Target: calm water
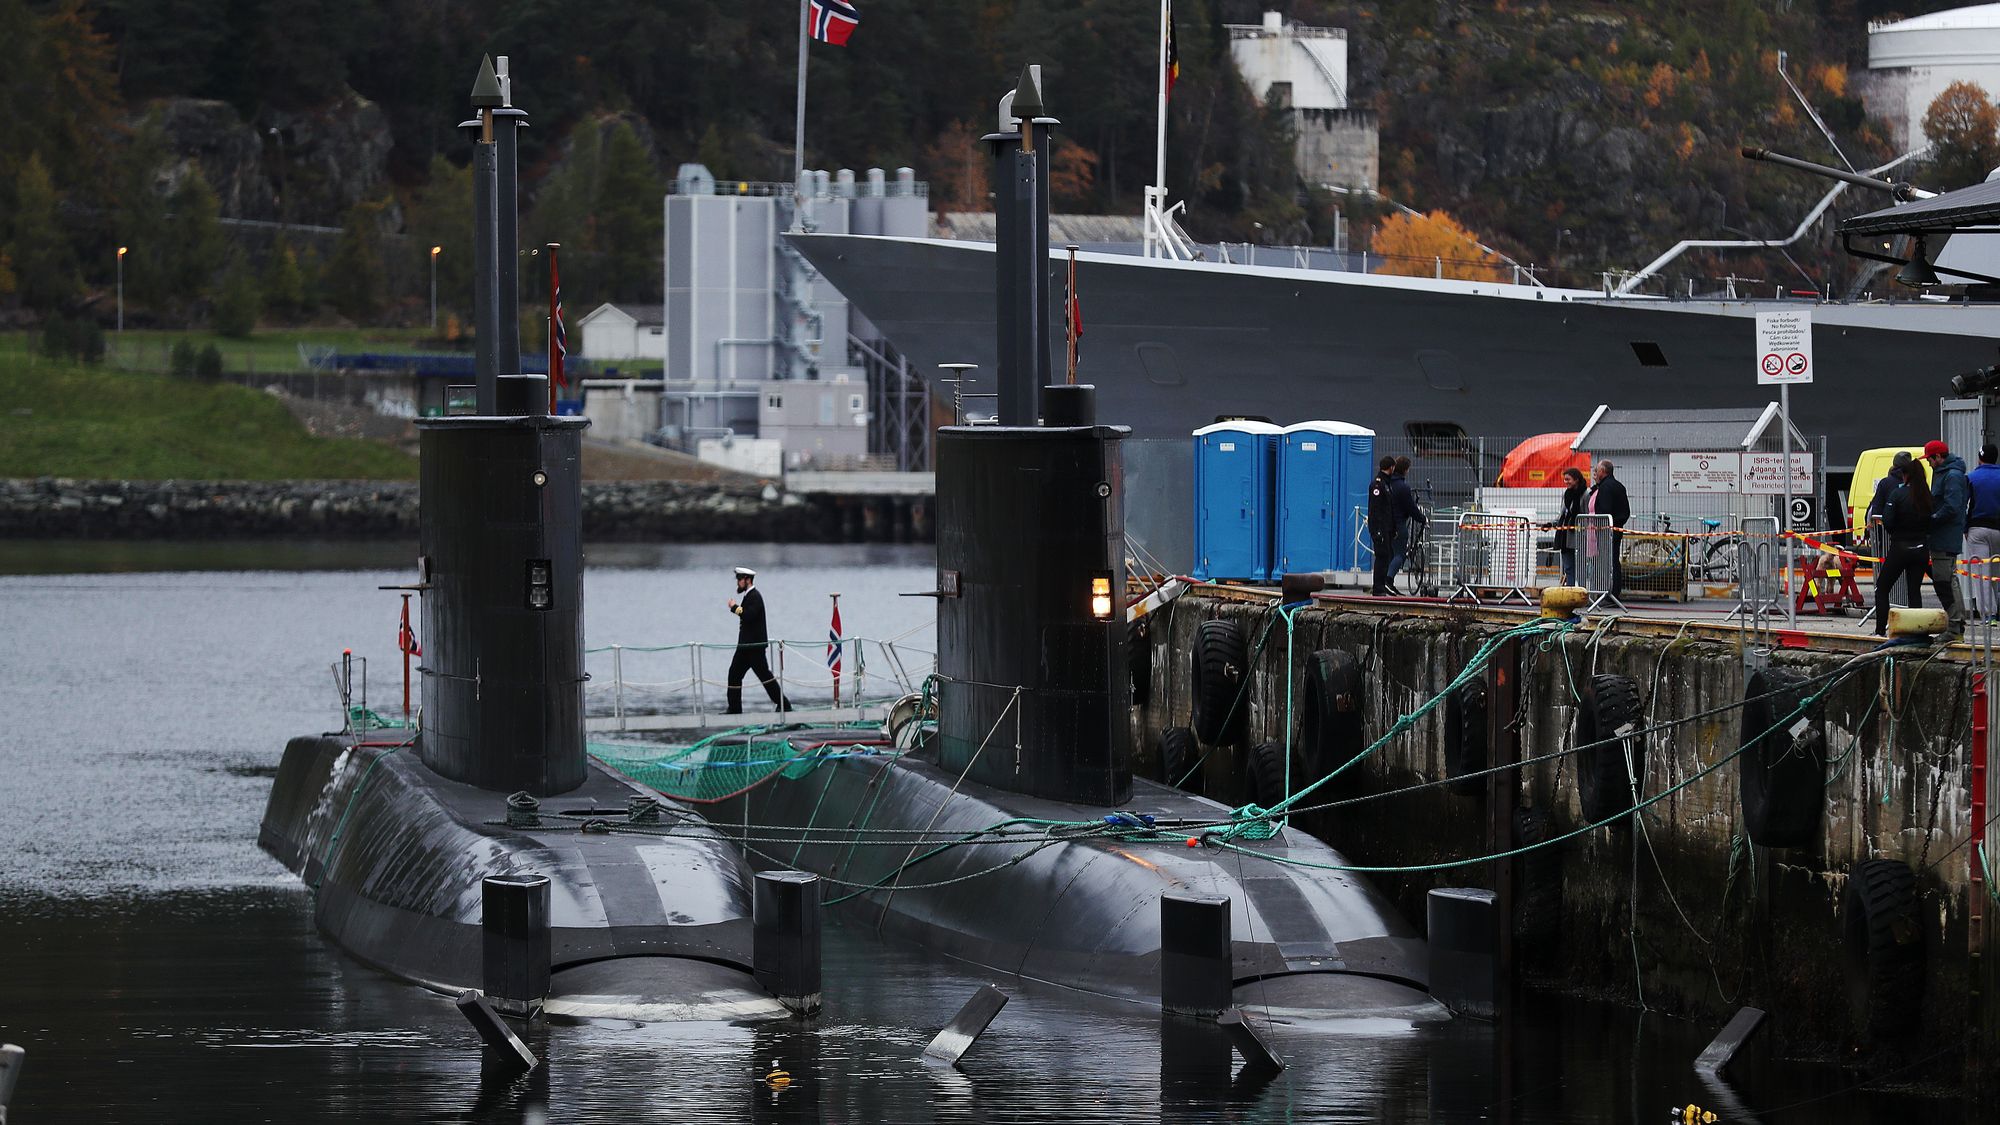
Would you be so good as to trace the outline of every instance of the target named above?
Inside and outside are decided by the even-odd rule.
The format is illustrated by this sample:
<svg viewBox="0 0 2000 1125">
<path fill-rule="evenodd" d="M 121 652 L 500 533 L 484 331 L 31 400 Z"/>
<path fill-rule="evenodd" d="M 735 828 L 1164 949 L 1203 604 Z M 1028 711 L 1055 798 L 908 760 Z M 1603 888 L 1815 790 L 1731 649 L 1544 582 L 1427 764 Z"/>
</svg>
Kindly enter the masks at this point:
<svg viewBox="0 0 2000 1125">
<path fill-rule="evenodd" d="M 1616 1006 L 1539 997 L 1507 1032 L 1471 1023 L 1419 1032 L 1376 1025 L 1272 1028 L 1270 1037 L 1295 1065 L 1267 1085 L 1231 1087 L 1214 1043 L 1164 1040 L 1156 1012 L 1001 979 L 1014 999 L 957 1073 L 917 1064 L 922 1044 L 989 974 L 887 943 L 839 915 L 827 939 L 827 1011 L 807 1026 L 567 1026 L 536 1032 L 549 1066 L 524 1080 L 482 1074 L 476 1041 L 449 1002 L 354 964 L 316 934 L 307 893 L 253 843 L 270 778 L 286 737 L 338 725 L 328 665 L 346 647 L 372 660 L 376 706 L 396 695 L 395 595 L 375 587 L 409 580 L 413 545 L 0 544 L 0 1037 L 30 1050 L 10 1122 L 523 1121 L 1133 1122 L 1138 1120 L 1657 1122 L 1689 1100 L 1724 1112 L 1725 1119 L 1775 1122 L 1961 1120 L 1955 1103 L 1841 1092 L 1853 1079 L 1834 1067 L 1746 1058 L 1733 1092 L 1705 1089 L 1688 1066 L 1712 1030 Z M 589 644 L 647 646 L 685 640 L 732 641 L 730 566 L 759 568 L 776 635 L 823 637 L 829 592 L 839 591 L 847 632 L 911 638 L 925 649 L 932 602 L 896 595 L 932 585 L 927 548 L 621 546 L 591 550 L 586 598 Z M 755 1081 L 776 1058 L 797 1080 L 777 1095 Z"/>
</svg>

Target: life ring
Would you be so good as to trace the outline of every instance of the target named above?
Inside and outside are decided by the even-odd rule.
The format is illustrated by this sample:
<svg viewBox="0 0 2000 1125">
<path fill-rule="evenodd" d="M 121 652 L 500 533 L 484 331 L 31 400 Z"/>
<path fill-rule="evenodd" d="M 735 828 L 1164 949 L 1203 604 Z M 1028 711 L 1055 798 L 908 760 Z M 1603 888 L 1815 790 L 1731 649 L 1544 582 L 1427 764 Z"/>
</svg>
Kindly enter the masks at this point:
<svg viewBox="0 0 2000 1125">
<path fill-rule="evenodd" d="M 1318 779 L 1347 763 L 1364 748 L 1364 682 L 1358 661 L 1349 653 L 1335 648 L 1316 651 L 1306 661 L 1303 687 L 1300 695 L 1297 745 L 1307 769 Z"/>
<path fill-rule="evenodd" d="M 1199 767 L 1202 759 L 1199 746 L 1193 731 L 1186 727 L 1170 727 L 1161 731 L 1157 746 L 1161 782 L 1199 796 L 1203 790 L 1203 780 Z"/>
<path fill-rule="evenodd" d="M 1486 684 L 1483 676 L 1475 677 L 1448 694 L 1445 701 L 1443 741 L 1446 776 L 1453 779 L 1446 787 L 1451 792 L 1464 795 L 1477 795 L 1486 792 L 1487 777 L 1466 777 L 1488 769 L 1488 746 Z"/>
<path fill-rule="evenodd" d="M 1754 844 L 1769 847 L 1805 847 L 1818 836 L 1824 802 L 1827 739 L 1823 719 L 1815 709 L 1794 716 L 1807 697 L 1807 677 L 1791 669 L 1769 668 L 1752 673 L 1746 686 L 1746 697 L 1741 716 L 1741 753 L 1738 760 L 1739 790 L 1744 830 Z"/>
<path fill-rule="evenodd" d="M 1239 738 L 1246 725 L 1249 707 L 1249 673 L 1247 651 L 1241 627 L 1233 620 L 1212 620 L 1202 622 L 1197 632 L 1192 652 L 1192 666 L 1194 686 L 1191 726 L 1201 742 L 1212 746 L 1233 744 Z"/>
<path fill-rule="evenodd" d="M 1631 733 L 1639 724 L 1643 713 L 1637 684 L 1631 677 L 1620 675 L 1594 675 L 1582 693 L 1575 725 L 1575 746 L 1581 748 L 1574 754 L 1582 815 L 1590 823 L 1604 821 L 1630 809 L 1636 802 L 1632 779 L 1644 779 L 1644 741 Z M 1628 778 L 1626 753 L 1631 755 L 1631 773 Z"/>
<path fill-rule="evenodd" d="M 1845 978 L 1856 1030 L 1865 1044 L 1892 1044 L 1916 1026 L 1921 1009 L 1925 960 L 1924 941 L 1917 914 L 1918 899 L 1915 872 L 1904 862 L 1877 858 L 1854 865 L 1843 892 L 1842 911 Z"/>
<path fill-rule="evenodd" d="M 1286 771 L 1286 747 L 1282 741 L 1270 740 L 1256 744 L 1248 756 L 1247 769 L 1251 800 L 1263 808 L 1272 808 L 1278 804 L 1304 784 L 1304 763 L 1296 750 L 1292 753 L 1289 786 Z"/>
<path fill-rule="evenodd" d="M 1142 618 L 1128 623 L 1126 642 L 1131 685 L 1131 703 L 1135 706 L 1143 706 L 1149 703 L 1152 674 L 1152 647 L 1150 641 L 1150 627 L 1147 619 Z"/>
</svg>

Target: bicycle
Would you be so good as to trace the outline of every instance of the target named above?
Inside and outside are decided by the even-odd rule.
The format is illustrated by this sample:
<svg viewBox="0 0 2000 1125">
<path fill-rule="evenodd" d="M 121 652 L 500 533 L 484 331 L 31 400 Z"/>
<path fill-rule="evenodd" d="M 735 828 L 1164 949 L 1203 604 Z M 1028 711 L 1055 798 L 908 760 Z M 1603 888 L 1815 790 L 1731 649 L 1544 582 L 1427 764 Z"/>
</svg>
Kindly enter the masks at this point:
<svg viewBox="0 0 2000 1125">
<path fill-rule="evenodd" d="M 1684 552 L 1690 580 L 1735 585 L 1739 580 L 1738 551 L 1747 540 L 1739 533 L 1716 534 L 1724 523 L 1720 518 L 1702 517 L 1698 519 L 1705 534 L 1701 534 L 1702 546 L 1696 548 L 1691 541 L 1695 536 L 1684 536 L 1689 541 Z M 1671 513 L 1659 513 L 1656 520 L 1662 534 L 1670 535 L 1674 533 Z"/>
<path fill-rule="evenodd" d="M 1411 597 L 1436 597 L 1440 589 L 1435 579 L 1432 566 L 1432 547 L 1428 535 L 1429 521 L 1413 524 L 1410 533 L 1410 540 L 1403 568 L 1398 577 L 1398 583 L 1406 589 Z"/>
</svg>

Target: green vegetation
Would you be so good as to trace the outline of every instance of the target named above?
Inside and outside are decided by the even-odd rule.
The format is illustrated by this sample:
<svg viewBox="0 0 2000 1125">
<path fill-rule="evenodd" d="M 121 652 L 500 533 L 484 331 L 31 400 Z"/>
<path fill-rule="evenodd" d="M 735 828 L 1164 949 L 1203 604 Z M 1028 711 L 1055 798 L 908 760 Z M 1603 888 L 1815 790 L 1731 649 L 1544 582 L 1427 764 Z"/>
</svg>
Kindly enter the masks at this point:
<svg viewBox="0 0 2000 1125">
<path fill-rule="evenodd" d="M 415 459 L 399 451 L 370 441 L 311 437 L 280 401 L 261 392 L 233 385 L 191 382 L 158 375 L 50 364 L 36 366 L 0 365 L 0 473 L 0 477 L 60 476 L 102 479 L 407 479 L 415 476 Z"/>
<path fill-rule="evenodd" d="M 169 371 L 171 348 L 184 339 L 196 350 L 213 343 L 220 351 L 224 370 L 234 372 L 269 372 L 306 370 L 299 350 L 331 349 L 342 352 L 390 352 L 442 350 L 425 342 L 426 332 L 413 329 L 310 329 L 261 331 L 246 339 L 230 339 L 209 333 L 132 329 L 121 340 L 116 332 L 104 332 L 105 365 L 157 372 Z M 14 371 L 44 360 L 38 332 L 0 332 L 0 372 Z"/>
</svg>

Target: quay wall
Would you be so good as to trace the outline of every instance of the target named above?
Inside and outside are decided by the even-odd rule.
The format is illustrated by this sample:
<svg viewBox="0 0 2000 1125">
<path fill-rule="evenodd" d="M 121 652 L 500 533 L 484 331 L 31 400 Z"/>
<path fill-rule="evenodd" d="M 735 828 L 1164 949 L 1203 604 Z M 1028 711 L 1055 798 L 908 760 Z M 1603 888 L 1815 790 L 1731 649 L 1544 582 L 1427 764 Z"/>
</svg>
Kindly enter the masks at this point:
<svg viewBox="0 0 2000 1125">
<path fill-rule="evenodd" d="M 414 481 L 120 481 L 48 478 L 0 480 L 0 538 L 78 538 L 145 539 L 292 537 L 413 538 L 417 535 L 418 489 Z M 670 481 L 604 481 L 583 484 L 583 534 L 596 541 L 900 542 L 929 540 L 928 497 L 767 494 L 759 488 Z"/>
<path fill-rule="evenodd" d="M 1980 1008 L 1968 952 L 1971 666 L 1962 654 L 1937 657 L 1926 647 L 1843 680 L 1824 700 L 1829 764 L 1820 837 L 1808 848 L 1752 847 L 1743 831 L 1735 761 L 1698 778 L 1638 816 L 1529 853 L 1516 860 L 1514 914 L 1519 966 L 1525 978 L 1668 1010 L 1717 1023 L 1743 1004 L 1766 1009 L 1772 1034 L 1794 1055 L 1845 1057 L 1857 1042 L 1844 988 L 1841 898 L 1851 866 L 1870 857 L 1903 860 L 1916 870 L 1926 963 L 1921 1042 L 1898 1045 L 1905 1057 L 1946 1050 Z M 1253 651 L 1247 731 L 1239 746 L 1209 750 L 1201 771 L 1209 795 L 1235 805 L 1249 801 L 1243 748 L 1285 735 L 1288 648 L 1295 732 L 1307 657 L 1318 649 L 1345 649 L 1363 670 L 1364 746 L 1441 691 L 1502 623 L 1467 611 L 1408 614 L 1320 606 L 1298 613 L 1290 634 L 1275 608 L 1186 596 L 1153 617 L 1150 699 L 1135 711 L 1138 769 L 1156 777 L 1158 732 L 1190 723 L 1195 633 L 1203 619 L 1238 620 Z M 1670 636 L 1613 621 L 1600 630 L 1522 642 L 1520 759 L 1558 753 L 1574 744 L 1575 695 L 1593 672 L 1626 674 L 1638 682 L 1648 724 L 1689 720 L 1647 736 L 1642 793 L 1650 796 L 1696 775 L 1738 749 L 1746 674 L 1740 648 L 1710 634 Z M 1419 867 L 1488 854 L 1486 798 L 1438 786 L 1305 815 L 1296 821 L 1362 866 Z M 1306 803 L 1378 795 L 1445 778 L 1441 706 Z M 1560 755 L 1517 771 L 1516 802 L 1546 812 L 1556 837 L 1583 826 L 1573 756 Z M 1426 891 L 1439 886 L 1494 886 L 1494 862 L 1370 876 L 1420 926 Z M 1813 674 L 1832 671 L 1865 645 L 1849 642 L 1812 649 L 1778 649 L 1769 662 Z"/>
</svg>

